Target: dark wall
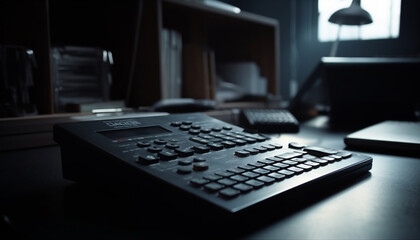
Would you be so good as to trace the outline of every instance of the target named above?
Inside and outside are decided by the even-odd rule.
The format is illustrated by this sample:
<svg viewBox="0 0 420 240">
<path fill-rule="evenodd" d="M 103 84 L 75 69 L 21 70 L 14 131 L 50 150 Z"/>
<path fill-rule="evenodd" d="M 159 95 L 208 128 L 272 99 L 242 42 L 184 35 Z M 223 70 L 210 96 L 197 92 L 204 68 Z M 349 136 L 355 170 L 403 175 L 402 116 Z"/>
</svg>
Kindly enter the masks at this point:
<svg viewBox="0 0 420 240">
<path fill-rule="evenodd" d="M 226 0 L 226 2 L 237 6 L 244 11 L 251 12 L 273 18 L 278 19 L 280 26 L 280 93 L 284 99 L 289 99 L 291 94 L 290 89 L 290 82 L 295 78 L 300 86 L 314 69 L 321 57 L 329 55 L 332 42 L 321 43 L 317 40 L 317 0 Z M 400 36 L 396 39 L 376 40 L 354 41 L 342 41 L 339 46 L 337 56 L 348 57 L 357 56 L 361 57 L 380 56 L 415 56 L 420 57 L 420 13 L 420 1 L 414 0 L 402 0 L 400 30 Z"/>
</svg>

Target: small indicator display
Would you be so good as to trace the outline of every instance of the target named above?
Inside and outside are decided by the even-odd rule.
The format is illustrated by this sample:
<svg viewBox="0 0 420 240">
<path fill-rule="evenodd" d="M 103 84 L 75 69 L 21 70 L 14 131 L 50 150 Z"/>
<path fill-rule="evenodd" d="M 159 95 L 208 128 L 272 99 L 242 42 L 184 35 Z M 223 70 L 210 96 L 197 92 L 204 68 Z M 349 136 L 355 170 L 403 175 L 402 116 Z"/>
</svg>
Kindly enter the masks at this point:
<svg viewBox="0 0 420 240">
<path fill-rule="evenodd" d="M 135 128 L 125 129 L 115 130 L 103 131 L 97 132 L 112 140 L 127 139 L 125 138 L 139 137 L 158 134 L 172 132 L 160 126 L 148 126 L 146 127 Z"/>
</svg>

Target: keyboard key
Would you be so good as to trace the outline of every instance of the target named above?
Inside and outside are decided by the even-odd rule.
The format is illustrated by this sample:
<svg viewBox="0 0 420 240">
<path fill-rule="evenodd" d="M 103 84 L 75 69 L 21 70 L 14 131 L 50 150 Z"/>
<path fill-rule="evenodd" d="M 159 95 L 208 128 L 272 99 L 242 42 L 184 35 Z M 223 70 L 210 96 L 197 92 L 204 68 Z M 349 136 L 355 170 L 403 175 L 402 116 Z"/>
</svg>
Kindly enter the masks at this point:
<svg viewBox="0 0 420 240">
<path fill-rule="evenodd" d="M 250 155 L 250 152 L 242 150 L 239 150 L 235 152 L 235 156 L 242 157 L 246 157 Z"/>
<path fill-rule="evenodd" d="M 271 172 L 277 171 L 281 169 L 278 167 L 273 166 L 269 165 L 267 166 L 265 166 L 262 168 Z"/>
<path fill-rule="evenodd" d="M 222 144 L 211 142 L 213 143 L 208 143 L 207 145 L 211 150 L 216 151 L 221 150 L 223 149 L 223 145 Z"/>
<path fill-rule="evenodd" d="M 250 163 L 247 165 L 251 166 L 256 167 L 261 167 L 265 166 L 265 164 L 258 162 L 254 162 L 256 163 Z"/>
<path fill-rule="evenodd" d="M 281 158 L 287 160 L 287 159 L 291 159 L 293 158 L 302 156 L 304 154 L 297 152 L 288 152 L 275 156 L 276 157 Z"/>
<path fill-rule="evenodd" d="M 231 140 L 233 141 L 233 142 L 239 146 L 242 146 L 246 144 L 246 141 L 240 139 Z"/>
<path fill-rule="evenodd" d="M 271 171 L 265 169 L 259 168 L 253 170 L 251 171 L 262 175 L 267 174 Z"/>
<path fill-rule="evenodd" d="M 335 161 L 340 161 L 343 157 L 336 155 L 331 155 L 328 157 L 331 157 L 335 159 Z"/>
<path fill-rule="evenodd" d="M 257 140 L 254 138 L 247 137 L 242 140 L 244 140 L 248 143 L 251 144 L 256 142 Z"/>
<path fill-rule="evenodd" d="M 290 177 L 294 175 L 295 173 L 295 172 L 284 169 L 277 172 L 277 173 L 285 175 L 286 177 Z"/>
<path fill-rule="evenodd" d="M 256 168 L 256 167 L 248 165 L 241 165 L 243 166 L 238 166 L 238 168 L 245 170 L 251 170 Z"/>
<path fill-rule="evenodd" d="M 249 180 L 249 178 L 241 175 L 234 175 L 228 178 L 238 182 L 242 182 L 248 180 Z"/>
<path fill-rule="evenodd" d="M 337 160 L 334 158 L 329 156 L 326 156 L 321 158 L 323 160 L 325 160 L 331 163 L 331 162 L 335 162 Z"/>
<path fill-rule="evenodd" d="M 290 165 L 282 163 L 276 163 L 272 165 L 274 166 L 282 169 L 285 168 L 289 167 Z"/>
<path fill-rule="evenodd" d="M 235 185 L 234 184 L 233 188 L 238 190 L 244 193 L 251 191 L 253 188 L 252 186 L 242 183 L 240 183 Z"/>
<path fill-rule="evenodd" d="M 290 142 L 289 144 L 289 148 L 300 149 L 304 148 L 305 147 L 307 146 L 305 145 L 303 145 L 296 142 Z"/>
<path fill-rule="evenodd" d="M 162 149 L 162 148 L 157 147 L 153 146 L 152 146 L 147 149 L 148 151 L 153 153 L 157 153 L 163 150 Z"/>
<path fill-rule="evenodd" d="M 328 161 L 322 159 L 316 158 L 318 159 L 314 159 L 310 161 L 316 162 L 322 165 L 323 165 L 323 166 L 328 164 Z"/>
<path fill-rule="evenodd" d="M 229 169 L 226 171 L 231 172 L 237 174 L 245 172 L 245 170 L 238 168 L 232 168 L 234 169 Z"/>
<path fill-rule="evenodd" d="M 233 198 L 239 195 L 240 194 L 240 190 L 235 189 L 231 188 L 226 188 L 221 190 L 220 189 L 219 194 L 220 196 L 226 198 Z"/>
<path fill-rule="evenodd" d="M 264 182 L 266 185 L 271 184 L 275 181 L 275 179 L 271 177 L 265 176 L 259 176 L 261 177 L 257 177 L 256 180 L 258 180 Z"/>
<path fill-rule="evenodd" d="M 304 165 L 309 165 L 315 168 L 319 167 L 320 165 L 320 163 L 309 161 L 308 161 L 304 163 L 306 164 Z"/>
<path fill-rule="evenodd" d="M 196 153 L 206 153 L 210 151 L 210 149 L 208 147 L 200 145 L 201 146 L 194 146 L 193 149 Z"/>
<path fill-rule="evenodd" d="M 215 174 L 222 177 L 229 177 L 233 175 L 234 175 L 234 173 L 226 171 L 221 171 L 223 172 L 216 172 Z"/>
<path fill-rule="evenodd" d="M 192 135 L 198 135 L 201 131 L 198 129 L 190 129 L 188 133 Z"/>
<path fill-rule="evenodd" d="M 150 146 L 151 145 L 150 142 L 146 142 L 142 141 L 143 142 L 137 142 L 137 144 L 136 145 L 141 148 Z"/>
<path fill-rule="evenodd" d="M 171 125 L 172 126 L 177 127 L 181 126 L 182 123 L 178 121 L 175 121 L 170 123 Z"/>
<path fill-rule="evenodd" d="M 267 164 L 267 165 L 270 164 L 274 163 L 274 161 L 268 159 L 265 159 L 257 161 L 258 163 Z"/>
<path fill-rule="evenodd" d="M 204 162 L 207 160 L 205 158 L 201 157 L 195 157 L 193 160 L 193 162 Z"/>
<path fill-rule="evenodd" d="M 167 161 L 176 159 L 177 158 L 177 154 L 173 152 L 166 151 L 162 151 L 158 153 L 158 155 L 161 161 L 162 160 Z"/>
<path fill-rule="evenodd" d="M 248 148 L 243 150 L 246 151 L 250 153 L 252 155 L 258 154 L 259 152 L 259 151 L 255 149 Z"/>
<path fill-rule="evenodd" d="M 290 160 L 293 161 L 300 163 L 303 163 L 309 160 L 303 157 L 298 157 L 300 158 L 294 158 Z"/>
<path fill-rule="evenodd" d="M 180 165 L 185 165 L 183 166 L 190 165 L 192 164 L 192 160 L 188 159 L 182 159 L 178 161 L 179 166 Z"/>
<path fill-rule="evenodd" d="M 308 171 L 312 169 L 314 167 L 309 165 L 304 164 L 300 164 L 295 167 L 298 167 L 304 170 L 304 171 Z"/>
<path fill-rule="evenodd" d="M 312 155 L 306 154 L 305 153 L 302 157 L 308 160 L 311 160 L 317 158 L 317 157 Z"/>
<path fill-rule="evenodd" d="M 276 148 L 277 149 L 283 148 L 282 147 L 282 145 L 278 143 L 272 143 L 268 144 Z"/>
<path fill-rule="evenodd" d="M 162 139 L 158 139 L 154 140 L 154 143 L 159 145 L 163 145 L 167 143 L 166 140 Z"/>
<path fill-rule="evenodd" d="M 202 177 L 204 178 L 211 181 L 216 181 L 222 178 L 221 176 L 213 175 L 210 175 Z"/>
<path fill-rule="evenodd" d="M 148 154 L 146 155 L 141 155 L 138 157 L 137 162 L 143 165 L 148 165 L 159 162 L 159 158 L 153 155 Z"/>
<path fill-rule="evenodd" d="M 180 157 L 184 157 L 191 156 L 195 153 L 194 152 L 191 148 L 186 148 L 180 149 L 178 148 L 174 150 L 178 155 Z"/>
<path fill-rule="evenodd" d="M 211 192 L 215 192 L 220 190 L 224 188 L 224 185 L 218 183 L 212 182 L 211 183 L 205 184 L 204 187 L 205 190 Z"/>
<path fill-rule="evenodd" d="M 277 182 L 278 181 L 285 179 L 285 175 L 273 172 L 273 173 L 268 174 L 267 176 L 274 178 Z"/>
<path fill-rule="evenodd" d="M 263 153 L 267 151 L 267 149 L 262 147 L 255 147 L 253 148 L 259 152 L 259 153 Z"/>
<path fill-rule="evenodd" d="M 259 188 L 263 186 L 264 184 L 264 182 L 253 179 L 246 181 L 245 183 L 255 188 Z"/>
<path fill-rule="evenodd" d="M 303 150 L 307 152 L 308 154 L 313 155 L 319 157 L 321 157 L 329 155 L 337 154 L 337 151 L 334 150 L 321 147 L 313 146 L 308 146 L 303 149 Z"/>
<path fill-rule="evenodd" d="M 164 146 L 167 148 L 171 149 L 175 149 L 181 147 L 177 144 L 173 143 L 168 143 Z"/>
<path fill-rule="evenodd" d="M 225 178 L 218 180 L 217 183 L 222 184 L 226 186 L 230 186 L 236 184 L 237 182 L 233 180 L 226 178 Z"/>
<path fill-rule="evenodd" d="M 262 145 L 264 146 L 260 146 L 267 149 L 267 151 L 272 151 L 276 149 L 274 146 L 268 145 Z"/>
<path fill-rule="evenodd" d="M 292 166 L 297 164 L 297 162 L 290 160 L 286 160 L 281 162 L 284 164 L 291 165 L 292 165 Z"/>
<path fill-rule="evenodd" d="M 260 176 L 260 174 L 253 172 L 244 172 L 246 173 L 242 173 L 241 175 L 249 178 L 254 178 Z"/>
<path fill-rule="evenodd" d="M 230 141 L 222 141 L 221 143 L 224 147 L 229 148 L 235 147 L 236 145 L 234 142 Z"/>
<path fill-rule="evenodd" d="M 275 157 L 269 157 L 265 159 L 275 162 L 279 162 L 283 160 L 283 159 Z"/>
<path fill-rule="evenodd" d="M 342 151 L 338 151 L 335 155 L 341 156 L 343 158 L 348 158 L 352 156 L 352 153 L 347 151 L 341 150 Z"/>
<path fill-rule="evenodd" d="M 203 178 L 197 178 L 190 180 L 190 185 L 197 187 L 200 187 L 204 185 L 205 184 L 209 183 L 209 181 Z"/>
<path fill-rule="evenodd" d="M 295 166 L 287 168 L 287 170 L 292 171 L 298 174 L 302 173 L 303 171 L 303 169 L 302 168 L 294 167 Z"/>
</svg>

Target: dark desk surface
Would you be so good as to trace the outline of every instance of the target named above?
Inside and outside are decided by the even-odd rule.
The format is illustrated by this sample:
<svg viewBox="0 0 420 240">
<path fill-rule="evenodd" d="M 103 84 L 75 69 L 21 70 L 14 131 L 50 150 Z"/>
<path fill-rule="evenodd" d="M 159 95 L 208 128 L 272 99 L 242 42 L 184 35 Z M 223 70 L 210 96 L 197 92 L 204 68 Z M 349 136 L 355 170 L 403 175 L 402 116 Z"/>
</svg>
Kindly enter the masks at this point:
<svg viewBox="0 0 420 240">
<path fill-rule="evenodd" d="M 149 201 L 133 200 L 127 192 L 118 197 L 110 193 L 96 191 L 88 186 L 73 183 L 62 178 L 59 146 L 57 146 L 0 153 L 0 211 L 3 219 L 0 228 L 0 238 L 8 232 L 24 239 L 136 239 L 160 237 L 182 238 L 187 237 L 198 239 L 213 236 L 220 238 L 237 236 L 246 239 L 373 239 L 387 238 L 396 239 L 420 238 L 420 158 L 369 153 L 373 158 L 373 167 L 370 173 L 317 198 L 297 199 L 296 204 L 281 207 L 286 210 L 284 214 L 270 215 L 269 220 L 264 219 L 265 214 L 261 214 L 258 218 L 243 219 L 243 221 L 220 224 L 210 216 L 193 215 L 187 211 L 158 210 L 170 197 L 157 204 L 143 206 Z M 303 125 L 299 134 L 283 134 L 281 138 L 302 143 L 344 148 L 343 138 L 346 133 L 332 132 L 322 127 L 322 118 Z M 280 206 L 271 206 L 275 209 Z"/>
</svg>

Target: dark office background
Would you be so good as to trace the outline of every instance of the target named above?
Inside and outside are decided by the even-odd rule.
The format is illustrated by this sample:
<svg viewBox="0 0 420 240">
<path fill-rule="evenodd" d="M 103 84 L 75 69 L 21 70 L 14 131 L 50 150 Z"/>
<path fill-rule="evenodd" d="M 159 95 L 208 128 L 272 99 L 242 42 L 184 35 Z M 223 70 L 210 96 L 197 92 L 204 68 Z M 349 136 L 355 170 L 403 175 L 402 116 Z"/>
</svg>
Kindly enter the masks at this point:
<svg viewBox="0 0 420 240">
<path fill-rule="evenodd" d="M 328 56 L 331 48 L 332 42 L 319 42 L 317 35 L 318 11 L 317 6 L 318 0 L 225 0 L 225 2 L 239 7 L 241 10 L 258 14 L 279 20 L 280 30 L 279 42 L 280 74 L 280 93 L 284 100 L 290 98 L 290 80 L 295 79 L 301 85 L 314 69 L 321 57 Z M 367 40 L 361 41 L 341 41 L 337 53 L 337 57 L 420 57 L 420 1 L 412 0 L 402 0 L 401 7 L 400 36 L 396 39 Z"/>
</svg>

